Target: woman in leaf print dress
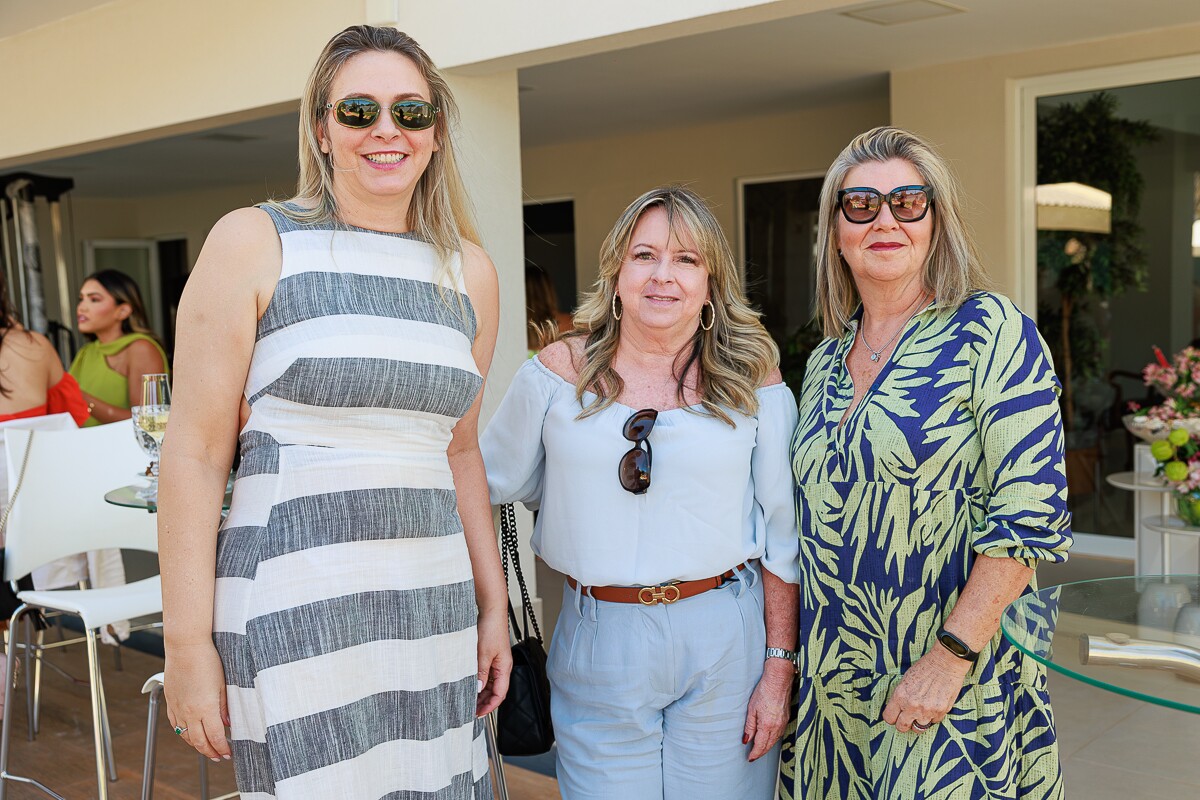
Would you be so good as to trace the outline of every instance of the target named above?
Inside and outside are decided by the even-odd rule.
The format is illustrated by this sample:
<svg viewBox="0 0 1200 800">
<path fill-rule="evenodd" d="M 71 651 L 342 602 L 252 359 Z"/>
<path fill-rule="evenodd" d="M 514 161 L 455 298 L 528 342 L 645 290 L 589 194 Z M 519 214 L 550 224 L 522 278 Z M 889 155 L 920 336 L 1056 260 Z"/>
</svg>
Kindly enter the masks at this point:
<svg viewBox="0 0 1200 800">
<path fill-rule="evenodd" d="M 1006 298 L 983 290 L 988 282 L 960 216 L 959 192 L 944 161 L 923 140 L 903 130 L 879 127 L 853 140 L 829 169 L 820 202 L 818 311 L 827 337 L 808 362 L 793 453 L 801 543 L 800 676 L 797 706 L 782 758 L 784 798 L 954 798 L 1062 798 L 1063 792 L 1055 731 L 1043 669 L 1008 644 L 998 632 L 1001 611 L 1030 588 L 1038 560 L 1063 561 L 1070 545 L 1058 379 L 1035 325 Z"/>
</svg>

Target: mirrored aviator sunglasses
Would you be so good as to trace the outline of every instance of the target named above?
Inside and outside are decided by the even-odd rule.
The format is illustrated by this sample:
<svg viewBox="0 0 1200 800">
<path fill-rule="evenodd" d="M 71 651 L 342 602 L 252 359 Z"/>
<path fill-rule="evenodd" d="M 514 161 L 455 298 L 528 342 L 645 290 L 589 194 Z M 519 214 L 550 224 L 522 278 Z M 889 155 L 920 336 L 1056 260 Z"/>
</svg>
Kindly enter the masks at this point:
<svg viewBox="0 0 1200 800">
<path fill-rule="evenodd" d="M 625 490 L 638 495 L 646 493 L 650 485 L 652 460 L 652 449 L 648 438 L 654 426 L 658 412 L 654 409 L 643 409 L 633 413 L 623 426 L 622 435 L 635 445 L 620 458 L 618 473 L 620 484 Z M 645 450 L 641 449 L 644 442 Z"/>
<path fill-rule="evenodd" d="M 333 103 L 327 103 L 325 108 L 332 111 L 336 122 L 345 127 L 355 129 L 369 128 L 376 122 L 382 109 L 378 102 L 367 98 L 346 98 Z M 431 103 L 418 100 L 401 100 L 391 105 L 389 109 L 395 123 L 399 128 L 409 131 L 419 131 L 428 129 L 435 124 L 439 109 Z"/>
<path fill-rule="evenodd" d="M 840 190 L 837 194 L 838 204 L 843 215 L 848 222 L 859 224 L 870 223 L 878 217 L 884 203 L 889 205 L 893 217 L 896 221 L 906 223 L 917 222 L 924 218 L 932 205 L 932 187 L 925 185 L 898 186 L 886 195 L 871 187 L 852 187 Z"/>
</svg>

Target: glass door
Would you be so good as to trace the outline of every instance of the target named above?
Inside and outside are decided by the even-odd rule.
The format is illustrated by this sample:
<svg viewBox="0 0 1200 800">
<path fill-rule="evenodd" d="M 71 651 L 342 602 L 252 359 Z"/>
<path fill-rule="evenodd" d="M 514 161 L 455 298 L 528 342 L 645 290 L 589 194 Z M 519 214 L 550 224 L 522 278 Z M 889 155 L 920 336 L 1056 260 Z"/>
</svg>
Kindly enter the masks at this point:
<svg viewBox="0 0 1200 800">
<path fill-rule="evenodd" d="M 125 273 L 137 283 L 153 329 L 165 342 L 166 334 L 161 300 L 160 275 L 158 256 L 158 242 L 151 240 L 125 239 L 121 240 L 84 240 L 84 277 L 103 270 L 112 269 Z"/>
<path fill-rule="evenodd" d="M 1155 346 L 1168 357 L 1200 338 L 1200 236 L 1200 137 L 1200 77 L 1041 97 L 1037 101 L 1037 313 L 1040 331 L 1050 346 L 1063 387 L 1062 404 L 1066 430 L 1069 496 L 1076 531 L 1132 538 L 1135 524 L 1132 493 L 1112 489 L 1103 480 L 1107 474 L 1133 469 L 1134 441 L 1121 422 L 1133 403 L 1143 406 L 1161 401 L 1143 382 L 1143 369 L 1155 359 Z"/>
</svg>

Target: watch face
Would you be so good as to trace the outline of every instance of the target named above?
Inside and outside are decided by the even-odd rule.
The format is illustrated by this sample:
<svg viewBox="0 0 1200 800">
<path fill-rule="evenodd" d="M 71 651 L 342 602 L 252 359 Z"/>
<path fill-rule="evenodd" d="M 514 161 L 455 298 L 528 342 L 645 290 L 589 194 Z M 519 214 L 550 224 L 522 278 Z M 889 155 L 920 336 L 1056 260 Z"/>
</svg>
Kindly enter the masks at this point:
<svg viewBox="0 0 1200 800">
<path fill-rule="evenodd" d="M 969 650 L 959 641 L 954 637 L 947 633 L 943 633 L 938 637 L 940 642 L 955 655 L 961 658 L 969 658 L 971 654 Z"/>
</svg>

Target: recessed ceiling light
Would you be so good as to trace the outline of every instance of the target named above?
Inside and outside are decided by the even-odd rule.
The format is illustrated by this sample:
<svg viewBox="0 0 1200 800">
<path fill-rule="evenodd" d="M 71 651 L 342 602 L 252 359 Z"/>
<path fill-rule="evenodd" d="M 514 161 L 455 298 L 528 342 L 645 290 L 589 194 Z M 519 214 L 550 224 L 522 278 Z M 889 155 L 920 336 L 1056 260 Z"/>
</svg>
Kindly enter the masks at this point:
<svg viewBox="0 0 1200 800">
<path fill-rule="evenodd" d="M 884 2 L 840 13 L 845 16 L 880 25 L 888 26 L 931 19 L 965 12 L 966 9 L 941 0 L 898 0 L 891 2 Z"/>
</svg>

